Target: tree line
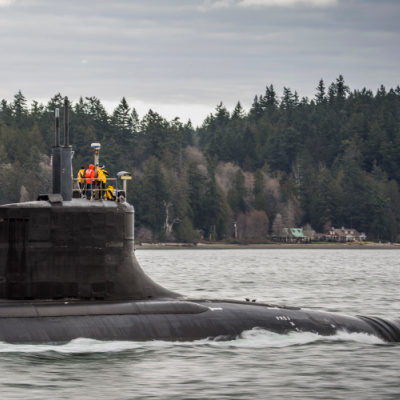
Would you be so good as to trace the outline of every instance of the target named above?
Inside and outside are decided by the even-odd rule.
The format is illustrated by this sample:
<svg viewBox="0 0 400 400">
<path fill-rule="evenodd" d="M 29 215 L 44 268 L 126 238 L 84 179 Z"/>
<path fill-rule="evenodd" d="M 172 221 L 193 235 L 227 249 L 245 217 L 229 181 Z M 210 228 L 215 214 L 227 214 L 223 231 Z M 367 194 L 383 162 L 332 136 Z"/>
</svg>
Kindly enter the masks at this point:
<svg viewBox="0 0 400 400">
<path fill-rule="evenodd" d="M 112 176 L 121 170 L 132 171 L 134 178 L 128 186 L 128 199 L 135 204 L 137 236 L 143 240 L 172 240 L 194 242 L 202 238 L 209 240 L 234 239 L 244 241 L 264 241 L 273 234 L 278 234 L 284 227 L 307 226 L 321 232 L 331 225 L 355 228 L 366 233 L 370 239 L 395 241 L 400 237 L 400 88 L 388 89 L 382 86 L 375 92 L 368 89 L 351 90 L 341 75 L 328 86 L 320 79 L 313 99 L 300 98 L 297 92 L 285 87 L 280 98 L 273 85 L 267 85 L 263 94 L 256 95 L 250 110 L 246 113 L 239 101 L 231 113 L 221 102 L 199 128 L 194 129 L 191 123 L 182 123 L 178 118 L 168 121 L 152 109 L 141 119 L 124 97 L 110 115 L 97 97 L 80 98 L 70 109 L 70 134 L 75 153 L 73 163 L 75 172 L 92 161 L 90 142 L 102 143 L 101 159 Z M 64 97 L 58 93 L 44 105 L 34 101 L 29 106 L 23 94 L 19 91 L 11 102 L 2 99 L 0 106 L 0 203 L 32 200 L 51 189 L 50 153 L 54 140 L 54 109 L 58 107 L 62 112 Z"/>
</svg>

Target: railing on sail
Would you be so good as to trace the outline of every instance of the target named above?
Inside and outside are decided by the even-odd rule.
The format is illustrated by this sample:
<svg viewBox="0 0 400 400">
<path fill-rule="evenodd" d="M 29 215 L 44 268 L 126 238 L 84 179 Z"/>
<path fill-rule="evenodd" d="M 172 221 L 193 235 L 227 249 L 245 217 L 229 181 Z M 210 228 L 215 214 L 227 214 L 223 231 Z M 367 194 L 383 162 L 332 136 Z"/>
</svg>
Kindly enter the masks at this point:
<svg viewBox="0 0 400 400">
<path fill-rule="evenodd" d="M 107 187 L 100 181 L 95 178 L 91 188 L 86 182 L 86 178 L 84 178 L 84 182 L 80 182 L 82 178 L 73 178 L 73 198 L 85 198 L 89 200 L 106 200 L 123 202 L 126 201 L 126 191 L 117 188 L 118 178 L 107 178 L 107 184 L 111 183 L 113 188 Z M 110 195 L 106 196 L 108 191 L 111 192 Z"/>
<path fill-rule="evenodd" d="M 104 183 L 97 177 L 97 172 L 100 165 L 99 160 L 99 154 L 101 147 L 101 144 L 97 142 L 90 144 L 94 152 L 95 177 L 92 184 L 87 185 L 87 180 L 92 178 L 81 177 L 73 178 L 73 198 L 86 198 L 90 200 L 112 200 L 121 202 L 125 202 L 127 198 L 127 181 L 132 179 L 132 174 L 126 171 L 121 171 L 117 173 L 117 178 L 108 178 L 107 176 L 106 182 L 116 182 L 112 189 L 108 187 L 106 188 Z M 119 190 L 117 187 L 118 179 L 122 181 L 123 189 Z M 107 197 L 107 193 L 113 194 Z M 72 168 L 71 170 L 71 176 L 72 174 Z"/>
</svg>

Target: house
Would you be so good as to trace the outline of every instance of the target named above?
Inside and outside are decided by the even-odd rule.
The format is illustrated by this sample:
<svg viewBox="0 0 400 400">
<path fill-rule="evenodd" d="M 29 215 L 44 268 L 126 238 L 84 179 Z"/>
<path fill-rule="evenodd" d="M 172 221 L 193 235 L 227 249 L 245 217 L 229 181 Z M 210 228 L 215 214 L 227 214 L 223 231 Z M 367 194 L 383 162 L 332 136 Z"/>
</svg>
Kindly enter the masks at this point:
<svg viewBox="0 0 400 400">
<path fill-rule="evenodd" d="M 283 228 L 282 233 L 279 235 L 274 236 L 274 239 L 279 241 L 291 243 L 308 242 L 310 241 L 309 236 L 305 235 L 302 228 Z"/>
<path fill-rule="evenodd" d="M 361 233 L 356 230 L 357 229 L 351 228 L 347 228 L 343 227 L 339 229 L 332 227 L 328 229 L 328 230 L 323 236 L 324 239 L 328 241 L 338 241 L 343 242 L 358 241 L 362 241 L 366 240 L 366 236 L 365 233 Z"/>
</svg>

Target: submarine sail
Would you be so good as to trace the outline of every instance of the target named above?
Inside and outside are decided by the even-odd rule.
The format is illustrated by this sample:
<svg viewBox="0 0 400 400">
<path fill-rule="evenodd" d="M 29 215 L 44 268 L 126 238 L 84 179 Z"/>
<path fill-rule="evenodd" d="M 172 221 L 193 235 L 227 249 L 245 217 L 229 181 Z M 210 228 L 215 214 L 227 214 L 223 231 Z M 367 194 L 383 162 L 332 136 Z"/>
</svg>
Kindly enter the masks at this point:
<svg viewBox="0 0 400 400">
<path fill-rule="evenodd" d="M 355 317 L 332 313 L 282 306 L 226 300 L 190 299 L 162 287 L 145 274 L 134 255 L 134 208 L 126 200 L 126 181 L 121 195 L 114 201 L 73 196 L 71 166 L 72 147 L 69 143 L 68 101 L 65 105 L 64 144 L 60 145 L 59 115 L 56 111 L 55 142 L 53 149 L 53 180 L 52 193 L 39 196 L 39 200 L 0 206 L 0 341 L 15 343 L 61 343 L 80 337 L 102 340 L 192 340 L 210 337 L 234 337 L 244 331 L 257 327 L 283 334 L 294 331 L 314 332 L 323 335 L 332 335 L 341 330 L 372 334 L 390 342 L 400 341 L 400 321 L 360 316 Z"/>
</svg>

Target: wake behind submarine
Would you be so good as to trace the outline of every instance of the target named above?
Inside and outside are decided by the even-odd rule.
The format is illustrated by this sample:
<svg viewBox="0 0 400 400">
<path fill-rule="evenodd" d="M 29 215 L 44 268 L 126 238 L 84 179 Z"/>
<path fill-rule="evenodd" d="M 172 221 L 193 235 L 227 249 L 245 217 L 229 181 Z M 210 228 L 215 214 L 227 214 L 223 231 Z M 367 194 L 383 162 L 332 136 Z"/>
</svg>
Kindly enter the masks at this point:
<svg viewBox="0 0 400 400">
<path fill-rule="evenodd" d="M 247 330 L 257 327 L 280 334 L 296 331 L 330 335 L 342 330 L 353 333 L 368 333 L 389 342 L 400 342 L 400 322 L 373 317 L 360 316 L 354 317 L 284 306 L 226 300 L 191 299 L 163 288 L 146 275 L 136 260 L 134 244 L 134 208 L 125 201 L 124 191 L 120 192 L 117 201 L 91 200 L 84 198 L 73 198 L 72 171 L 72 149 L 69 143 L 68 104 L 66 100 L 64 114 L 64 144 L 60 145 L 59 116 L 56 110 L 56 137 L 53 149 L 53 186 L 51 194 L 39 196 L 39 200 L 0 206 L 0 341 L 14 343 L 62 343 L 81 337 L 102 340 L 122 340 L 137 341 L 154 340 L 185 341 L 217 337 L 232 338 Z"/>
</svg>

